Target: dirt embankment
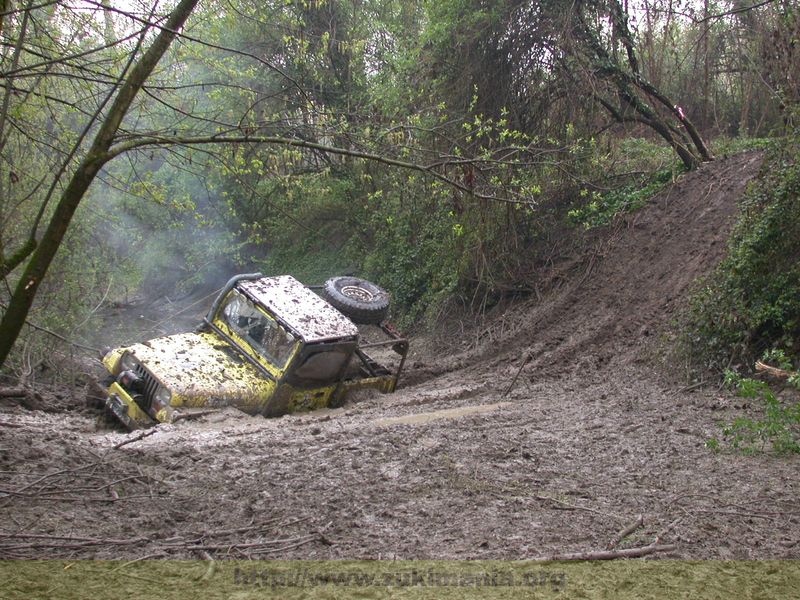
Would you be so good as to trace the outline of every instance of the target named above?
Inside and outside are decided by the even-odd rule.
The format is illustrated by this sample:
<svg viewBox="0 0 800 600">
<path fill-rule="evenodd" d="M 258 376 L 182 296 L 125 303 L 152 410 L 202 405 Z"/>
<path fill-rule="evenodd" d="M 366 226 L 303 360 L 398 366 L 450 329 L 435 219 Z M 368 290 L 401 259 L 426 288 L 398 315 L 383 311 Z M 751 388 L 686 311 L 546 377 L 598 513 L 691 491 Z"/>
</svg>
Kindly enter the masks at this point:
<svg viewBox="0 0 800 600">
<path fill-rule="evenodd" d="M 479 333 L 471 352 L 433 359 L 415 355 L 407 385 L 391 396 L 366 395 L 338 410 L 266 420 L 226 411 L 197 422 L 160 426 L 146 438 L 96 428 L 92 418 L 82 411 L 39 412 L 4 404 L 0 418 L 0 504 L 6 517 L 0 527 L 0 557 L 180 557 L 329 558 L 525 558 L 558 553 L 647 546 L 656 539 L 675 548 L 657 555 L 686 558 L 800 558 L 800 513 L 796 510 L 798 459 L 763 454 L 752 457 L 711 453 L 703 443 L 742 409 L 738 401 L 712 389 L 683 389 L 677 369 L 665 375 L 646 360 L 694 281 L 720 261 L 741 191 L 760 166 L 760 154 L 745 154 L 713 163 L 683 177 L 649 207 L 627 218 L 602 241 L 581 271 L 537 301 L 515 307 Z M 616 535 L 641 515 L 642 523 L 622 541 Z"/>
</svg>

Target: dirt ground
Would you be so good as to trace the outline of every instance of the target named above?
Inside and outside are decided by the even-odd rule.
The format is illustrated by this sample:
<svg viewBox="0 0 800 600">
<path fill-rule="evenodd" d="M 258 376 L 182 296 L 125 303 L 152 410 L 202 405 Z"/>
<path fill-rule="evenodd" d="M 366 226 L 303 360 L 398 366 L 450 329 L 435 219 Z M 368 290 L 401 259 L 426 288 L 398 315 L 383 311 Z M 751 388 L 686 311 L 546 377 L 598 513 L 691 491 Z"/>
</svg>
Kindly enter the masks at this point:
<svg viewBox="0 0 800 600">
<path fill-rule="evenodd" d="M 749 153 L 717 161 L 683 177 L 651 205 L 609 229 L 579 264 L 565 258 L 539 299 L 516 304 L 462 335 L 461 351 L 435 354 L 431 340 L 412 341 L 410 368 L 402 388 L 394 395 L 363 394 L 340 409 L 268 420 L 227 410 L 198 421 L 157 426 L 145 437 L 98 427 L 81 394 L 66 394 L 43 410 L 29 410 L 8 399 L 0 407 L 0 558 L 200 558 L 521 559 L 567 553 L 643 547 L 657 540 L 667 548 L 651 557 L 695 559 L 800 558 L 798 457 L 712 453 L 703 443 L 747 407 L 715 385 L 692 387 L 682 366 L 668 360 L 669 327 L 695 278 L 709 272 L 722 256 L 739 195 L 760 166 L 761 154 Z M 616 538 L 642 515 L 642 523 L 621 541 Z"/>
</svg>

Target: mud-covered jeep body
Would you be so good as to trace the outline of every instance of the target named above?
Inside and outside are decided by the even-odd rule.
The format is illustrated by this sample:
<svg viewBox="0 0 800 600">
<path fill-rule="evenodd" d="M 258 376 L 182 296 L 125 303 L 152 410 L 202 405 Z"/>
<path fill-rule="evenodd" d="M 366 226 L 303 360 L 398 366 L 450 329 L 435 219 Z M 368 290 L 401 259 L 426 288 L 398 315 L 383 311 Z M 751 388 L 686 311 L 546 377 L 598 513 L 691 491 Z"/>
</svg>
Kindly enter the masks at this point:
<svg viewBox="0 0 800 600">
<path fill-rule="evenodd" d="M 292 412 L 340 405 L 349 390 L 372 387 L 383 392 L 394 392 L 408 351 L 408 342 L 385 323 L 375 323 L 386 339 L 369 344 L 362 344 L 358 326 L 341 311 L 355 304 L 357 319 L 374 322 L 383 315 L 382 308 L 388 306 L 388 298 L 383 291 L 366 281 L 349 278 L 333 278 L 323 290 L 339 296 L 325 299 L 290 276 L 267 277 L 254 274 L 236 276 L 223 288 L 198 331 L 167 336 L 109 351 L 101 360 L 114 378 L 107 391 L 106 408 L 131 430 L 171 421 L 181 414 L 189 415 L 199 409 L 233 406 L 247 413 L 276 416 Z M 381 365 L 366 353 L 366 349 L 384 347 L 399 355 L 399 362 L 394 369 Z"/>
</svg>

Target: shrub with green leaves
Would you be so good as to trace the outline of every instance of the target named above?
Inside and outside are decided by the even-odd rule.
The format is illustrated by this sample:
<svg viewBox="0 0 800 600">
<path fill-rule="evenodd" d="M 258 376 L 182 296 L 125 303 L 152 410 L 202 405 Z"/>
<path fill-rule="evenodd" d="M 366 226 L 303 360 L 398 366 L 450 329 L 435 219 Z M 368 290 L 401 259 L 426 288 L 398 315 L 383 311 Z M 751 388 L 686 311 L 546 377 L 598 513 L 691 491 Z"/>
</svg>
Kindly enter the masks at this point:
<svg viewBox="0 0 800 600">
<path fill-rule="evenodd" d="M 796 138 L 775 148 L 768 154 L 760 177 L 751 184 L 741 204 L 741 215 L 730 239 L 728 255 L 693 297 L 685 326 L 684 342 L 691 360 L 699 368 L 721 372 L 725 366 L 737 361 L 749 363 L 767 348 L 784 347 L 789 357 L 796 358 L 800 353 L 800 160 L 800 147 Z"/>
<path fill-rule="evenodd" d="M 766 382 L 744 377 L 729 369 L 725 374 L 725 384 L 742 398 L 763 402 L 763 413 L 758 417 L 740 416 L 722 428 L 722 441 L 716 438 L 709 439 L 706 443 L 707 448 L 717 451 L 724 445 L 747 454 L 752 454 L 766 450 L 770 446 L 776 453 L 800 453 L 800 404 L 781 400 Z M 795 376 L 789 380 L 790 385 L 800 388 L 800 380 Z M 782 366 L 791 366 L 783 361 Z"/>
<path fill-rule="evenodd" d="M 676 165 L 659 171 L 653 174 L 646 180 L 639 180 L 632 184 L 616 189 L 605 192 L 594 191 L 590 193 L 587 189 L 581 189 L 581 196 L 589 200 L 580 207 L 569 211 L 568 216 L 572 223 L 582 225 L 587 229 L 607 225 L 619 214 L 632 212 L 646 205 L 649 200 L 669 183 L 673 181 L 676 175 L 684 169 Z"/>
<path fill-rule="evenodd" d="M 570 223 L 588 229 L 609 225 L 617 215 L 632 212 L 646 205 L 651 198 L 676 178 L 684 169 L 669 148 L 643 138 L 617 139 L 603 135 L 598 141 L 593 138 L 588 142 L 577 140 L 572 144 L 582 146 L 583 160 L 571 166 L 580 174 L 582 184 L 572 199 L 567 218 Z"/>
</svg>

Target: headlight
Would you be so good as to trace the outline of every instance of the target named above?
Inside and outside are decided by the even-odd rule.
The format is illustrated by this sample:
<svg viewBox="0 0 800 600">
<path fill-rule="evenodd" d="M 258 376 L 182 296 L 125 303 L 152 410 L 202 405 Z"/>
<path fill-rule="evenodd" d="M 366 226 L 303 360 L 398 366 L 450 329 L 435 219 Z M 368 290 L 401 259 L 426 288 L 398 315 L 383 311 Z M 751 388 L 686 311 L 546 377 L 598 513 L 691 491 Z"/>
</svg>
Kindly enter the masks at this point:
<svg viewBox="0 0 800 600">
<path fill-rule="evenodd" d="M 154 404 L 158 405 L 160 409 L 161 408 L 169 406 L 171 401 L 171 391 L 160 385 L 158 389 L 154 395 Z"/>
<path fill-rule="evenodd" d="M 122 356 L 120 360 L 120 367 L 122 371 L 135 370 L 138 365 L 138 360 L 129 352 L 125 352 Z"/>
</svg>

